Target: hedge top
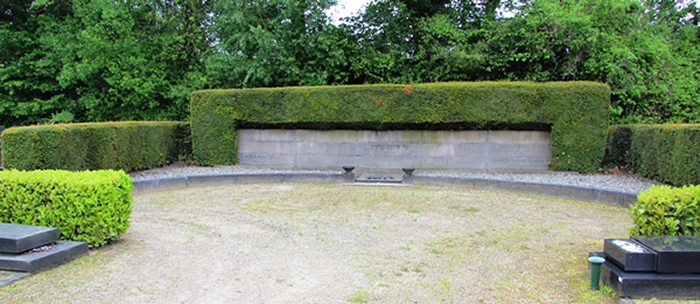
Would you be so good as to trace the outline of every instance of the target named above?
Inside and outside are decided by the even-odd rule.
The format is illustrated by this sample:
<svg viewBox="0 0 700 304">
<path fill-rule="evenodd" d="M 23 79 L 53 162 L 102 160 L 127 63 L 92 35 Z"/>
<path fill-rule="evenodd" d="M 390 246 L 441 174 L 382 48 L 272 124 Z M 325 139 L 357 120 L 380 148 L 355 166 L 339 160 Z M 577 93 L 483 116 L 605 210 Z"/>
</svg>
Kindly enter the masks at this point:
<svg viewBox="0 0 700 304">
<path fill-rule="evenodd" d="M 606 85 L 592 82 L 561 82 L 541 83 L 519 82 L 452 82 L 408 85 L 393 85 L 389 84 L 215 90 L 195 91 L 191 98 L 191 115 L 194 156 L 200 165 L 236 164 L 237 127 L 264 127 L 330 129 L 336 128 L 359 129 L 405 129 L 409 128 L 448 129 L 540 129 L 544 126 L 552 131 L 552 169 L 588 172 L 598 168 L 602 159 L 608 124 L 610 88 Z"/>
<path fill-rule="evenodd" d="M 10 182 L 28 182 L 41 184 L 42 183 L 68 183 L 78 185 L 92 185 L 115 184 L 121 184 L 128 175 L 120 170 L 110 170 L 80 171 L 76 172 L 63 170 L 38 170 L 26 171 L 24 170 L 8 170 L 0 171 L 0 180 Z M 130 192 L 133 186 L 129 183 L 123 186 Z"/>
<path fill-rule="evenodd" d="M 109 127 L 118 128 L 131 126 L 154 125 L 173 124 L 175 125 L 183 123 L 176 121 L 120 121 L 118 122 L 97 122 L 75 123 L 53 124 L 40 125 L 20 126 L 8 128 L 4 130 L 2 134 L 11 134 L 23 132 L 30 130 L 54 129 L 59 128 L 67 129 L 74 128 L 98 128 Z"/>
</svg>

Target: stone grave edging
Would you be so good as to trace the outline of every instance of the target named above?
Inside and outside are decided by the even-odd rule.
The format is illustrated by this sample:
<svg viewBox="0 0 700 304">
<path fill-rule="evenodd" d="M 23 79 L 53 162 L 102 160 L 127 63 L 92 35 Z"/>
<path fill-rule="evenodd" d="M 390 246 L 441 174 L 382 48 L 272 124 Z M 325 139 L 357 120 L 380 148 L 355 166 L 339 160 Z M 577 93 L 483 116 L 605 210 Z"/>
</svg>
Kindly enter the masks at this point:
<svg viewBox="0 0 700 304">
<path fill-rule="evenodd" d="M 515 192 L 602 203 L 615 206 L 626 207 L 636 202 L 638 194 L 625 192 L 577 186 L 550 184 L 533 183 L 487 179 L 450 177 L 425 177 L 412 175 L 404 177 L 404 183 L 421 185 L 456 186 L 471 188 Z M 200 175 L 141 180 L 133 182 L 132 194 L 205 186 L 237 184 L 268 183 L 350 183 L 354 182 L 354 174 L 336 173 L 263 173 L 257 174 Z"/>
</svg>

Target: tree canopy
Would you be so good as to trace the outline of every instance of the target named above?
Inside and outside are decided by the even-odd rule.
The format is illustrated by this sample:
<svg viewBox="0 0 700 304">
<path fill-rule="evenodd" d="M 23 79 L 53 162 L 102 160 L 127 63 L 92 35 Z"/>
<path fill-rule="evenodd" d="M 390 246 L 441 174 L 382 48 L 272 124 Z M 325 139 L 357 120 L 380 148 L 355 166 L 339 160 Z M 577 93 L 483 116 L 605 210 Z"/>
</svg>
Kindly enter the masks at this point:
<svg viewBox="0 0 700 304">
<path fill-rule="evenodd" d="M 700 11 L 694 1 L 652 0 L 429 0 L 374 0 L 359 14 L 334 24 L 327 13 L 335 0 L 244 0 L 240 1 L 194 0 L 0 0 L 0 125 L 10 126 L 52 122 L 124 120 L 187 120 L 189 94 L 195 89 L 386 83 L 413 83 L 450 81 L 514 80 L 545 81 L 588 80 L 606 83 L 612 88 L 611 123 L 631 123 L 700 122 Z"/>
</svg>

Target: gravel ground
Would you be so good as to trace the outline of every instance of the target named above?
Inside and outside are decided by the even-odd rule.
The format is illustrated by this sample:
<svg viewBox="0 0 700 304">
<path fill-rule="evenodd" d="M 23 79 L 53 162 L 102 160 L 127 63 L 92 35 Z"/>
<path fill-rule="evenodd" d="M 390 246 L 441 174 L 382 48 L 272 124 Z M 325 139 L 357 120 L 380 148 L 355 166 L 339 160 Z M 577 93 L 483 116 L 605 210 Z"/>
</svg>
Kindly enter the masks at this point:
<svg viewBox="0 0 700 304">
<path fill-rule="evenodd" d="M 612 174 L 595 174 L 585 175 L 572 172 L 560 172 L 514 173 L 470 171 L 439 171 L 435 170 L 423 171 L 419 169 L 412 173 L 417 176 L 440 177 L 452 177 L 470 179 L 489 179 L 522 182 L 565 185 L 587 187 L 631 193 L 638 193 L 648 190 L 651 185 L 660 184 L 653 181 L 627 174 L 616 175 Z M 265 173 L 269 174 L 282 173 L 335 173 L 342 172 L 342 170 L 301 170 L 278 168 L 247 166 L 226 166 L 204 167 L 182 166 L 172 166 L 133 173 L 131 175 L 133 180 L 153 179 L 167 177 L 173 177 L 203 175 L 244 174 L 258 174 Z M 363 172 L 359 168 L 356 172 Z"/>
<path fill-rule="evenodd" d="M 454 187 L 367 187 L 332 184 L 252 184 L 244 185 L 192 188 L 135 195 L 130 229 L 117 243 L 90 251 L 88 256 L 23 279 L 0 289 L 0 303 L 11 303 L 613 303 L 605 293 L 590 291 L 586 258 L 589 251 L 601 251 L 604 238 L 626 237 L 631 224 L 627 209 L 598 204 L 537 196 Z"/>
</svg>

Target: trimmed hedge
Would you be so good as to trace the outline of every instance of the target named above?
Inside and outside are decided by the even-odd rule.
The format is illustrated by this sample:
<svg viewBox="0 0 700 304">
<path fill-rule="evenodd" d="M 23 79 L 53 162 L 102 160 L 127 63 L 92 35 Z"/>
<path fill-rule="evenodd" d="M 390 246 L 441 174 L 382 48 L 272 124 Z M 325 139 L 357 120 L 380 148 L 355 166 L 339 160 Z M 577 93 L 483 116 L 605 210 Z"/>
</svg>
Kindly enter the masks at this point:
<svg viewBox="0 0 700 304">
<path fill-rule="evenodd" d="M 631 230 L 631 235 L 696 235 L 700 234 L 700 186 L 687 186 L 680 188 L 671 188 L 667 186 L 652 186 L 650 190 L 639 194 L 637 203 L 631 205 L 631 214 L 634 226 Z"/>
<path fill-rule="evenodd" d="M 662 182 L 678 186 L 700 184 L 700 124 L 668 124 L 664 125 L 624 125 L 611 127 L 609 134 L 604 163 L 608 166 L 624 166 L 629 165 L 632 170 L 643 176 Z"/>
<path fill-rule="evenodd" d="M 133 186 L 131 178 L 125 172 L 108 170 L 75 172 L 50 170 L 28 171 L 7 170 L 0 172 L 0 222 L 57 227 L 61 235 L 61 239 L 87 242 L 90 247 L 97 247 L 115 240 L 128 229 L 132 200 L 130 193 Z"/>
<path fill-rule="evenodd" d="M 589 82 L 563 82 L 541 83 L 515 82 L 479 82 L 471 83 L 455 82 L 408 85 L 364 85 L 216 90 L 195 91 L 191 97 L 191 112 L 193 151 L 195 159 L 199 165 L 214 165 L 235 164 L 237 160 L 237 127 L 303 128 L 322 129 L 432 129 L 479 130 L 496 128 L 501 129 L 540 129 L 544 126 L 552 132 L 552 169 L 591 172 L 599 168 L 603 157 L 608 126 L 610 88 L 605 84 Z"/>
<path fill-rule="evenodd" d="M 2 133 L 2 143 L 3 151 L 2 166 L 7 169 L 29 170 L 42 169 L 86 170 L 112 169 L 130 171 L 159 167 L 177 160 L 178 156 L 189 151 L 189 124 L 181 122 L 109 122 L 105 123 L 89 123 L 45 125 L 11 128 Z"/>
</svg>

